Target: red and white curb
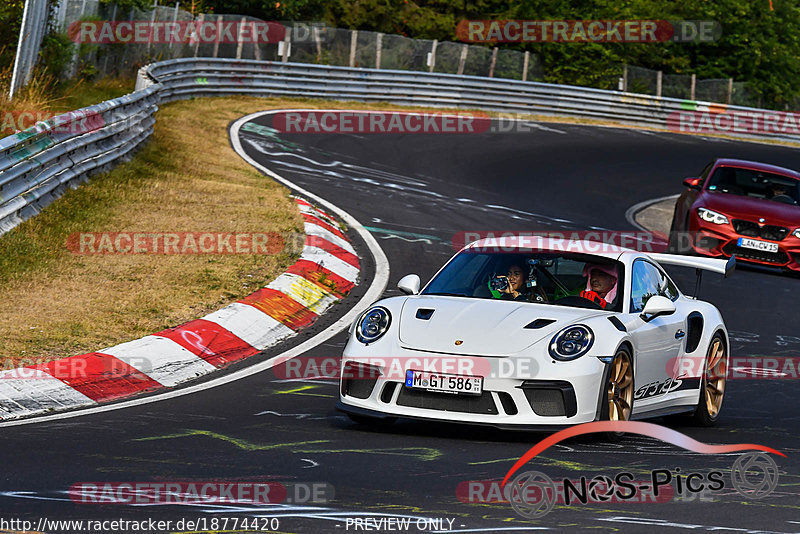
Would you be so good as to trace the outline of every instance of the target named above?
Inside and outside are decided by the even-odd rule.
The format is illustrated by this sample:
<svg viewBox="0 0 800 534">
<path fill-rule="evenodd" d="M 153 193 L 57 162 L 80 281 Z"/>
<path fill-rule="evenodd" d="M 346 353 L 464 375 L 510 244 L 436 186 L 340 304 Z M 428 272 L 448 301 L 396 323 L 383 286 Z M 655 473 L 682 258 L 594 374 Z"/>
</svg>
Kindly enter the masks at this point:
<svg viewBox="0 0 800 534">
<path fill-rule="evenodd" d="M 0 419 L 9 420 L 94 405 L 175 386 L 194 379 L 256 354 L 310 325 L 331 305 L 345 296 L 358 283 L 359 261 L 355 251 L 337 222 L 323 210 L 296 196 L 296 202 L 303 217 L 306 236 L 303 251 L 298 261 L 264 288 L 222 309 L 179 326 L 95 352 L 62 359 L 43 364 L 0 372 Z"/>
</svg>

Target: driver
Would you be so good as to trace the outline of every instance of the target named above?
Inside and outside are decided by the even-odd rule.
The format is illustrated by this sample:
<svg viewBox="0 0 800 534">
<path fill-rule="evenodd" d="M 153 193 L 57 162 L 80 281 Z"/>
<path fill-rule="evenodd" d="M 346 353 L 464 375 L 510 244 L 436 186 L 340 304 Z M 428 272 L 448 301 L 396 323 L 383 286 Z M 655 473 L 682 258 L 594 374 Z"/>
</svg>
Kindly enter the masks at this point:
<svg viewBox="0 0 800 534">
<path fill-rule="evenodd" d="M 789 189 L 787 185 L 778 182 L 774 182 L 770 184 L 768 192 L 769 194 L 768 199 L 786 203 L 794 203 L 794 199 L 789 195 Z"/>
<path fill-rule="evenodd" d="M 587 282 L 585 290 L 581 291 L 580 296 L 596 303 L 604 309 L 615 300 L 617 293 L 617 270 L 613 265 L 588 264 L 584 267 L 583 274 L 587 278 Z"/>
</svg>

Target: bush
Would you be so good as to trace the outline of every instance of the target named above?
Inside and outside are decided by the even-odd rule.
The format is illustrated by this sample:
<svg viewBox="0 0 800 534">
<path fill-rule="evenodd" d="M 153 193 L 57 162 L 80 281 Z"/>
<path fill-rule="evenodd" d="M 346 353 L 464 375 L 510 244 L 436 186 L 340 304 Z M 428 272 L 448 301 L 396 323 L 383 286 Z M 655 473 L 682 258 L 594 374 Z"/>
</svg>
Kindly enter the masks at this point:
<svg viewBox="0 0 800 534">
<path fill-rule="evenodd" d="M 65 33 L 49 33 L 43 40 L 40 52 L 41 66 L 47 73 L 56 78 L 62 78 L 65 74 L 71 60 L 74 48 L 74 44 Z"/>
</svg>

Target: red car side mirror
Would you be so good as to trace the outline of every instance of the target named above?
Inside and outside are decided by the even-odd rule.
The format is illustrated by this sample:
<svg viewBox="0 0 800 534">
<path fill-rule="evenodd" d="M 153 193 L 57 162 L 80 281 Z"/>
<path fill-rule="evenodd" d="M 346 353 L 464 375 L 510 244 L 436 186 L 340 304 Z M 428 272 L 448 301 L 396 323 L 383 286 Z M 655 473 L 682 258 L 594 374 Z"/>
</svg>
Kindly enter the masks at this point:
<svg viewBox="0 0 800 534">
<path fill-rule="evenodd" d="M 700 190 L 702 185 L 700 185 L 701 179 L 698 177 L 691 177 L 683 180 L 683 185 L 691 189 Z"/>
</svg>

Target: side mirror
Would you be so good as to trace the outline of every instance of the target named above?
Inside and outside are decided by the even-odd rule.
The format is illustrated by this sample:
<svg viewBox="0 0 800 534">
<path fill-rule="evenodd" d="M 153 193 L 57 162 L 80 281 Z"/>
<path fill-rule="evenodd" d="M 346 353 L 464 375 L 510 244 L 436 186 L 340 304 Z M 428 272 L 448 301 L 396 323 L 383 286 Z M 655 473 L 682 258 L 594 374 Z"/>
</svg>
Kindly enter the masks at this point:
<svg viewBox="0 0 800 534">
<path fill-rule="evenodd" d="M 410 274 L 405 276 L 398 282 L 397 287 L 400 291 L 407 295 L 415 295 L 419 293 L 421 284 L 419 276 L 415 274 Z"/>
<path fill-rule="evenodd" d="M 683 180 L 683 185 L 691 189 L 697 190 L 701 190 L 701 181 L 699 177 L 690 177 Z"/>
<path fill-rule="evenodd" d="M 655 295 L 649 298 L 640 316 L 643 321 L 649 322 L 658 317 L 664 315 L 670 315 L 675 313 L 676 309 L 674 303 L 668 298 L 659 295 Z"/>
</svg>

